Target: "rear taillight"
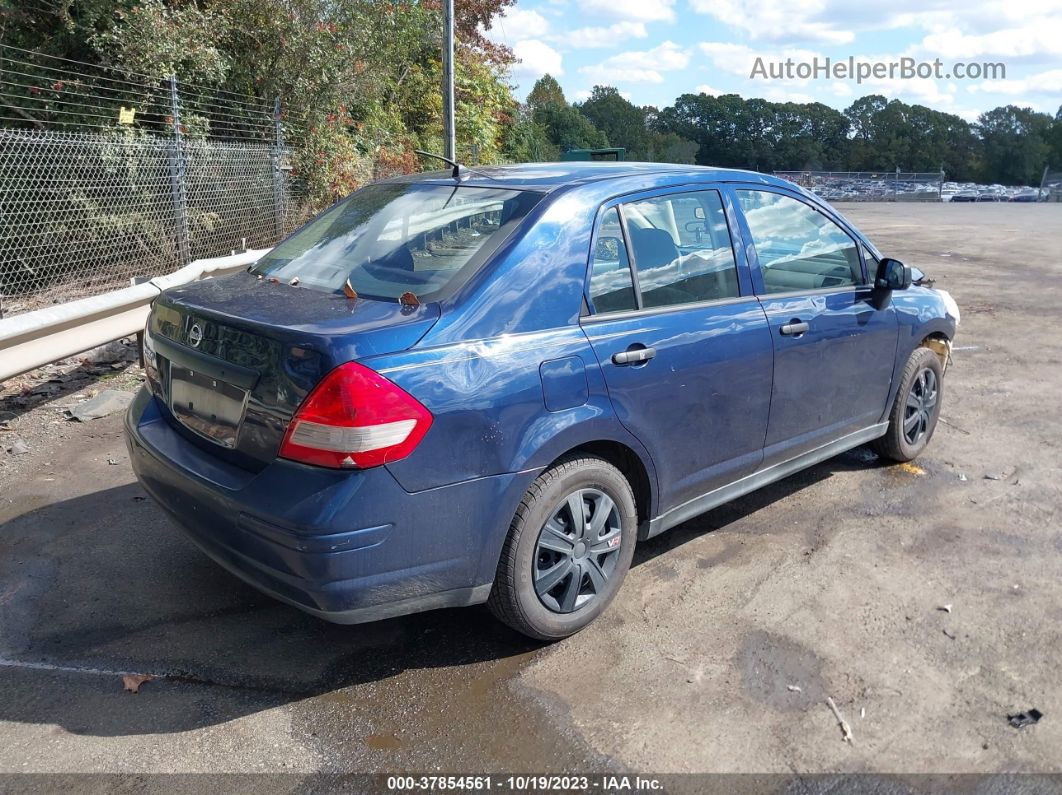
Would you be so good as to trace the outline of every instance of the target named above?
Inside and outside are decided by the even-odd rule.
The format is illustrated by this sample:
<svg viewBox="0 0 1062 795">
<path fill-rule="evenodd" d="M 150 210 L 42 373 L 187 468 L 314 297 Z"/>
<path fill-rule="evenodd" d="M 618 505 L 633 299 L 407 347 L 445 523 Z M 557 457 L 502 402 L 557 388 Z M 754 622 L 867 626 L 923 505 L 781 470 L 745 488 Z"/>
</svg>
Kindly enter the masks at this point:
<svg viewBox="0 0 1062 795">
<path fill-rule="evenodd" d="M 367 468 L 398 460 L 412 452 L 430 427 L 433 417 L 425 407 L 405 391 L 373 370 L 350 361 L 334 369 L 316 386 L 298 409 L 287 431 L 279 453 L 281 457 L 305 463 L 335 468 Z"/>
</svg>

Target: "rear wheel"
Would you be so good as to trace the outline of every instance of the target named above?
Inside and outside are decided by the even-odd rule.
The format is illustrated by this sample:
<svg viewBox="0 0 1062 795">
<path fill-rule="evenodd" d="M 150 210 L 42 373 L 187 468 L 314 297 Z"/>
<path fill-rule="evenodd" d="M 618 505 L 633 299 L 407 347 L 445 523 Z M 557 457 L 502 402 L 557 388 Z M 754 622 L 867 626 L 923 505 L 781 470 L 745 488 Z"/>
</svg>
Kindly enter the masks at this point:
<svg viewBox="0 0 1062 795">
<path fill-rule="evenodd" d="M 918 348 L 911 355 L 904 369 L 892 410 L 889 416 L 889 426 L 885 435 L 873 443 L 873 447 L 881 456 L 900 462 L 910 461 L 922 452 L 933 435 L 940 413 L 943 393 L 943 370 L 939 356 L 929 348 Z"/>
<path fill-rule="evenodd" d="M 557 640 L 581 630 L 609 606 L 629 568 L 636 539 L 637 525 L 635 502 L 630 485 L 618 469 L 597 457 L 579 456 L 561 460 L 537 478 L 521 501 L 504 546 L 488 605 L 496 617 L 523 634 L 539 640 Z"/>
</svg>

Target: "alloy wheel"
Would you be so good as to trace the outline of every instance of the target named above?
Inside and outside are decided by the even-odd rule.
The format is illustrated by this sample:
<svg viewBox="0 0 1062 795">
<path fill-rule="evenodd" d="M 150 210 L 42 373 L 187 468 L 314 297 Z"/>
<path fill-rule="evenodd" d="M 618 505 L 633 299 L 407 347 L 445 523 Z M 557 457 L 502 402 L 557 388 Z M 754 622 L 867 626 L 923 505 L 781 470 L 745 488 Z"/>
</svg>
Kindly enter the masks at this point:
<svg viewBox="0 0 1062 795">
<path fill-rule="evenodd" d="M 917 373 L 906 398 L 903 426 L 903 432 L 906 442 L 912 446 L 920 442 L 930 429 L 933 412 L 936 406 L 938 397 L 938 378 L 933 370 L 926 368 Z"/>
<path fill-rule="evenodd" d="M 604 594 L 609 579 L 615 570 L 622 544 L 622 528 L 619 511 L 613 499 L 598 488 L 585 488 L 568 495 L 554 510 L 540 531 L 536 546 L 532 572 L 535 591 L 543 605 L 554 612 L 569 613 L 587 606 Z"/>
</svg>

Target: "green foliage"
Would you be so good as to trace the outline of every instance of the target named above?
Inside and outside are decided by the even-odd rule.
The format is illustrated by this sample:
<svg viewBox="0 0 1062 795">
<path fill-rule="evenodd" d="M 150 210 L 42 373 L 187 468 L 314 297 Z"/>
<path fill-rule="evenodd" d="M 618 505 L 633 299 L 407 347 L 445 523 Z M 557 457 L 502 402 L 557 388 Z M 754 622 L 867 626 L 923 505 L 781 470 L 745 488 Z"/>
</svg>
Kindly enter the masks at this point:
<svg viewBox="0 0 1062 795">
<path fill-rule="evenodd" d="M 565 108 L 568 104 L 562 89 L 558 82 L 550 74 L 544 74 L 534 85 L 527 98 L 527 106 L 533 112 L 551 105 Z"/>
<path fill-rule="evenodd" d="M 1007 105 L 982 114 L 978 119 L 984 150 L 984 175 L 1006 184 L 1039 184 L 1050 149 L 1048 138 L 1052 122 L 1050 115 L 1011 105 Z"/>
<path fill-rule="evenodd" d="M 230 59 L 220 46 L 230 28 L 230 21 L 225 15 L 211 9 L 201 9 L 193 4 L 171 7 L 159 0 L 145 0 L 142 4 L 115 11 L 115 25 L 93 36 L 92 43 L 103 57 L 131 71 L 146 74 L 177 75 L 181 80 L 212 85 L 222 81 L 228 69 Z"/>
<path fill-rule="evenodd" d="M 529 111 L 521 108 L 507 126 L 503 149 L 503 158 L 510 162 L 542 162 L 556 160 L 559 156 L 558 149 L 551 143 L 546 129 L 534 121 Z"/>
<path fill-rule="evenodd" d="M 874 95 L 859 98 L 842 113 L 820 103 L 778 103 L 729 95 L 714 97 L 686 94 L 664 110 L 646 109 L 649 128 L 675 134 L 698 143 L 697 163 L 762 170 L 892 170 L 934 172 L 942 169 L 950 180 L 1037 185 L 1045 165 L 1062 166 L 1062 119 L 1009 105 L 989 112 L 973 124 L 955 115 Z"/>
<path fill-rule="evenodd" d="M 653 162 L 684 164 L 691 165 L 695 164 L 699 147 L 697 143 L 671 132 L 657 132 L 653 131 L 648 133 L 648 147 L 646 161 Z"/>
<path fill-rule="evenodd" d="M 35 3 L 7 0 L 0 10 L 4 42 L 62 57 L 154 75 L 176 74 L 182 83 L 250 96 L 264 108 L 281 96 L 296 177 L 316 204 L 326 203 L 374 178 L 422 166 L 412 149 L 442 150 L 440 35 L 441 0 L 63 0 Z M 994 109 L 972 124 L 957 116 L 873 94 L 856 100 L 842 113 L 821 103 L 780 103 L 729 95 L 684 94 L 666 108 L 636 107 L 611 86 L 596 86 L 586 102 L 570 105 L 558 81 L 547 74 L 534 85 L 523 107 L 514 100 L 507 80 L 512 53 L 483 36 L 502 11 L 516 0 L 456 0 L 456 66 L 455 71 L 458 156 L 467 162 L 553 160 L 569 148 L 625 147 L 628 159 L 707 164 L 765 170 L 811 169 L 936 171 L 942 167 L 951 179 L 1036 184 L 1045 165 L 1062 169 L 1062 107 L 1056 117 L 1013 106 Z M 189 138 L 211 134 L 207 118 L 187 107 L 181 118 Z M 10 106 L 31 125 L 51 122 L 28 112 L 43 103 L 17 100 Z M 61 87 L 49 94 L 50 77 L 39 93 L 49 100 L 68 102 Z M 159 125 L 166 123 L 156 104 L 152 109 Z"/>
<path fill-rule="evenodd" d="M 604 133 L 611 146 L 625 148 L 627 158 L 633 160 L 651 160 L 649 132 L 646 127 L 646 111 L 622 97 L 616 88 L 608 86 L 595 86 L 589 99 L 575 107 Z"/>
<path fill-rule="evenodd" d="M 374 178 L 421 167 L 413 148 L 442 150 L 441 63 L 441 5 L 439 0 L 405 0 L 391 3 L 374 0 L 65 0 L 2 12 L 5 42 L 65 57 L 149 75 L 173 74 L 208 98 L 215 89 L 248 96 L 248 101 L 268 109 L 279 96 L 296 176 L 316 205 L 327 203 Z M 517 109 L 506 78 L 512 52 L 487 40 L 481 33 L 512 0 L 457 0 L 455 11 L 455 92 L 459 158 L 491 163 L 503 157 L 510 123 Z M 190 138 L 214 132 L 188 102 L 181 119 Z M 259 111 L 261 129 L 269 130 L 270 113 Z"/>
</svg>

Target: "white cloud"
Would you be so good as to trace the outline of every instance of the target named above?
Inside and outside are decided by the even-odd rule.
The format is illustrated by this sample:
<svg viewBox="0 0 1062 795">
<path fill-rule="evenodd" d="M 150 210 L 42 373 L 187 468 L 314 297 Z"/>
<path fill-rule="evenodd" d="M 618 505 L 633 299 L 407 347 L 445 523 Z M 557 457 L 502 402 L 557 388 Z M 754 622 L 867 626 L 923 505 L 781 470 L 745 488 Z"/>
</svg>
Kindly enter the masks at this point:
<svg viewBox="0 0 1062 795">
<path fill-rule="evenodd" d="M 673 8 L 675 0 L 582 0 L 580 7 L 581 12 L 589 17 L 597 14 L 616 19 L 640 22 L 673 21 L 675 17 Z"/>
<path fill-rule="evenodd" d="M 982 58 L 1019 59 L 1046 63 L 1057 60 L 1062 54 L 1062 0 L 1023 0 L 1019 2 L 1000 3 L 996 0 L 967 0 L 962 4 L 949 0 L 864 0 L 856 4 L 848 0 L 758 0 L 754 4 L 743 0 L 689 0 L 694 11 L 711 16 L 739 31 L 752 40 L 780 43 L 810 43 L 836 46 L 852 42 L 857 32 L 870 30 L 879 31 L 904 27 L 923 31 L 924 37 L 907 53 L 924 58 L 959 59 Z"/>
<path fill-rule="evenodd" d="M 632 38 L 644 38 L 648 35 L 644 22 L 620 21 L 606 27 L 587 27 L 574 30 L 566 34 L 562 34 L 557 37 L 558 41 L 578 49 L 585 49 L 615 46 L 625 40 Z"/>
<path fill-rule="evenodd" d="M 790 59 L 796 62 L 810 62 L 816 58 L 823 59 L 823 54 L 814 51 L 802 49 L 787 49 L 770 51 L 754 49 L 746 45 L 726 42 L 704 42 L 699 45 L 700 50 L 709 57 L 715 67 L 719 70 L 743 77 L 748 79 L 757 60 L 762 59 L 765 65 Z"/>
<path fill-rule="evenodd" d="M 804 104 L 816 102 L 816 98 L 809 94 L 792 90 L 782 86 L 773 86 L 768 88 L 759 95 L 763 98 L 773 102 L 786 102 Z"/>
<path fill-rule="evenodd" d="M 726 93 L 707 84 L 701 84 L 695 87 L 694 92 L 698 94 L 704 94 L 710 96 L 719 96 Z"/>
<path fill-rule="evenodd" d="M 854 33 L 849 29 L 838 28 L 827 19 L 820 19 L 827 4 L 826 0 L 762 0 L 752 3 L 741 0 L 691 0 L 691 6 L 695 12 L 710 15 L 727 25 L 737 28 L 756 40 L 763 39 L 773 41 L 809 41 L 836 44 L 848 43 L 854 39 Z"/>
<path fill-rule="evenodd" d="M 519 41 L 544 37 L 549 33 L 550 23 L 546 18 L 536 11 L 517 8 L 510 8 L 502 15 L 496 18 L 490 30 L 483 31 L 485 35 L 493 41 L 510 46 L 515 46 Z"/>
<path fill-rule="evenodd" d="M 581 68 L 580 72 L 597 82 L 613 85 L 620 83 L 662 83 L 664 79 L 661 73 L 685 68 L 689 62 L 689 53 L 672 41 L 666 41 L 651 50 L 627 52 L 610 57 L 600 64 Z"/>
<path fill-rule="evenodd" d="M 1054 69 L 1043 72 L 1037 73 L 1021 79 L 1012 79 L 985 81 L 967 86 L 967 91 L 972 92 L 996 93 L 1020 96 L 1031 94 L 1047 94 L 1062 98 L 1062 69 Z"/>
<path fill-rule="evenodd" d="M 591 91 L 587 90 L 582 90 L 574 92 L 571 99 L 575 102 L 584 102 L 589 99 L 591 95 Z"/>
<path fill-rule="evenodd" d="M 922 40 L 915 51 L 947 60 L 985 58 L 1043 60 L 1059 58 L 1062 54 L 1062 16 L 1052 18 L 1035 18 L 1026 23 L 982 34 L 969 34 L 957 27 L 951 27 L 931 33 Z"/>
<path fill-rule="evenodd" d="M 519 61 L 513 67 L 513 76 L 519 80 L 534 80 L 547 73 L 556 77 L 563 74 L 561 54 L 544 42 L 534 39 L 517 42 L 513 47 L 514 54 Z"/>
<path fill-rule="evenodd" d="M 825 65 L 825 56 L 819 52 L 801 49 L 758 50 L 746 45 L 727 42 L 703 42 L 698 47 L 710 60 L 716 69 L 743 79 L 740 93 L 744 96 L 759 96 L 775 101 L 812 102 L 809 88 L 822 87 L 817 92 L 820 98 L 826 90 L 837 97 L 847 97 L 856 92 L 862 94 L 879 93 L 891 98 L 902 98 L 906 101 L 929 105 L 933 107 L 948 106 L 954 104 L 954 85 L 933 79 L 870 78 L 858 84 L 854 81 L 790 78 L 750 78 L 752 70 L 758 59 L 762 59 L 763 68 L 770 73 L 772 65 L 779 64 L 791 59 L 794 64 L 818 62 Z M 895 56 L 878 56 L 856 55 L 854 61 L 877 63 L 895 60 Z"/>
</svg>

